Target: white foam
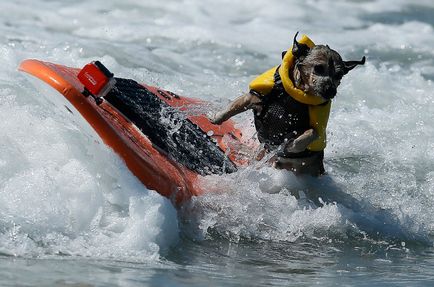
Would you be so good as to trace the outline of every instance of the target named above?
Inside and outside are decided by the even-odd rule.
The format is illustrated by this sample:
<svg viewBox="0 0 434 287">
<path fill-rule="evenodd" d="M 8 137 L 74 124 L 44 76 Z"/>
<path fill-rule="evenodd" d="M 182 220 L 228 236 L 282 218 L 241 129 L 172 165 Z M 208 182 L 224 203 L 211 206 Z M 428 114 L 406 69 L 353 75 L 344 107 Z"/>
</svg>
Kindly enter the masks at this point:
<svg viewBox="0 0 434 287">
<path fill-rule="evenodd" d="M 66 102 L 51 88 L 39 85 L 39 91 L 23 80 L 20 89 L 2 89 L 0 136 L 1 157 L 0 195 L 2 199 L 0 207 L 1 252 L 21 256 L 48 256 L 59 254 L 138 261 L 155 260 L 178 240 L 178 224 L 176 212 L 171 202 L 158 194 L 143 187 L 127 169 L 124 164 L 109 148 L 102 144 L 98 137 L 77 113 L 72 114 L 62 107 Z M 8 74 L 3 73 L 2 77 L 8 78 Z"/>
<path fill-rule="evenodd" d="M 285 241 L 294 241 L 301 237 L 306 236 L 311 238 L 333 234 L 344 234 L 346 226 L 344 218 L 336 205 L 332 203 L 318 209 L 313 207 L 307 200 L 303 201 L 303 192 L 307 187 L 302 180 L 285 171 L 277 171 L 268 167 L 257 169 L 246 169 L 230 176 L 211 176 L 204 178 L 202 183 L 207 191 L 205 195 L 194 199 L 192 203 L 185 208 L 183 216 L 194 217 L 193 224 L 199 227 L 192 235 L 201 238 L 205 238 L 216 232 L 222 236 L 235 241 L 242 239 Z M 292 194 L 301 195 L 301 200 L 296 199 Z"/>
</svg>

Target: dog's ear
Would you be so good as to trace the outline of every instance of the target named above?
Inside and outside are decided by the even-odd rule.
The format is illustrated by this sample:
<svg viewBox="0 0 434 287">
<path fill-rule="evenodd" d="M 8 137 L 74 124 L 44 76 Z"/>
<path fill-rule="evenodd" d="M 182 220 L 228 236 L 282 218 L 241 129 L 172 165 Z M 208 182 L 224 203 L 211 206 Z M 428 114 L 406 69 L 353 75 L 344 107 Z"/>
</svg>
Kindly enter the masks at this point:
<svg viewBox="0 0 434 287">
<path fill-rule="evenodd" d="M 359 61 L 343 61 L 344 63 L 344 74 L 348 74 L 347 73 L 358 65 L 364 65 L 365 63 L 366 58 L 364 55 L 363 58 Z"/>
<path fill-rule="evenodd" d="M 300 68 L 302 67 L 302 64 L 298 63 L 295 66 L 293 73 L 294 83 L 295 87 L 300 88 L 302 83 L 302 80 Z"/>
<path fill-rule="evenodd" d="M 310 49 L 306 44 L 302 44 L 297 41 L 296 39 L 298 35 L 299 32 L 297 32 L 294 37 L 292 50 L 292 54 L 293 54 L 295 58 L 300 59 L 306 57 L 310 50 Z"/>
</svg>

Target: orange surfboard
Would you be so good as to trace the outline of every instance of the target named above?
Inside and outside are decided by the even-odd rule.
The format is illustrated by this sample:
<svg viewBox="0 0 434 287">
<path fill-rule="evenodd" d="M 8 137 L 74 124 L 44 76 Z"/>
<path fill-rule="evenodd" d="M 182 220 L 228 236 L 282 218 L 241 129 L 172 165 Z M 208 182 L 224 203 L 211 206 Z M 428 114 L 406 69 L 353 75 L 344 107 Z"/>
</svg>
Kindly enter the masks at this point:
<svg viewBox="0 0 434 287">
<path fill-rule="evenodd" d="M 246 159 L 239 155 L 237 147 L 243 146 L 241 139 L 241 132 L 235 128 L 233 121 L 228 121 L 221 125 L 213 125 L 206 116 L 197 112 L 205 102 L 195 99 L 179 96 L 171 92 L 136 82 L 129 79 L 115 78 L 114 87 L 99 102 L 93 97 L 83 95 L 84 86 L 77 76 L 82 69 L 68 67 L 61 65 L 28 58 L 20 64 L 19 69 L 40 79 L 54 88 L 64 96 L 93 128 L 105 143 L 113 149 L 124 161 L 133 174 L 149 189 L 153 189 L 177 203 L 181 203 L 193 196 L 199 195 L 203 192 L 197 182 L 199 176 L 234 172 L 240 166 L 246 163 Z"/>
</svg>

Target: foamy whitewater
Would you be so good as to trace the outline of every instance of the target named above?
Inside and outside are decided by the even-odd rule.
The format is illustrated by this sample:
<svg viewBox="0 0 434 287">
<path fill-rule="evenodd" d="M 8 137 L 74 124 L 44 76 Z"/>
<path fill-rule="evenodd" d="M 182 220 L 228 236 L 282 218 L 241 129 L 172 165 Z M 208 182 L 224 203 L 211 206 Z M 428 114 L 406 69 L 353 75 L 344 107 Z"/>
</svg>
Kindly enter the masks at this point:
<svg viewBox="0 0 434 287">
<path fill-rule="evenodd" d="M 138 1 L 79 1 L 19 1 L 0 1 L 0 130 L 0 286 L 262 286 L 266 285 L 329 286 L 431 286 L 434 282 L 434 93 L 434 3 L 428 0 L 318 1 L 208 1 Z M 144 187 L 77 113 L 66 110 L 67 103 L 52 88 L 16 70 L 23 59 L 35 58 L 79 68 L 92 60 L 101 60 L 115 75 L 158 86 L 185 95 L 211 101 L 210 111 L 221 108 L 246 90 L 253 77 L 280 63 L 280 54 L 290 46 L 296 31 L 307 34 L 317 43 L 326 44 L 341 53 L 345 60 L 358 60 L 365 55 L 368 62 L 345 76 L 333 102 L 328 131 L 328 146 L 325 152 L 325 167 L 328 174 L 320 179 L 297 177 L 259 163 L 230 175 L 203 177 L 200 182 L 209 192 L 176 210 L 169 200 Z M 251 112 L 234 117 L 247 136 L 253 134 Z"/>
</svg>

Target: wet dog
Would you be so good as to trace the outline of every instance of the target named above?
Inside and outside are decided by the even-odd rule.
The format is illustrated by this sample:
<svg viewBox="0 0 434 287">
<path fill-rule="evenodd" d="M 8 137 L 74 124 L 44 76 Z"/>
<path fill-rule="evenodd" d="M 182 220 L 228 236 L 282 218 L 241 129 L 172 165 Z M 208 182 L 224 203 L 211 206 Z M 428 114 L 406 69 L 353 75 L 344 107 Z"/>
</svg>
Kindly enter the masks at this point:
<svg viewBox="0 0 434 287">
<path fill-rule="evenodd" d="M 297 174 L 307 174 L 315 176 L 324 174 L 323 159 L 325 144 L 325 130 L 329 115 L 331 100 L 335 97 L 343 76 L 357 66 L 365 64 L 365 57 L 360 61 L 343 61 L 338 52 L 325 45 L 315 45 L 305 36 L 297 42 L 297 33 L 294 38 L 292 48 L 282 54 L 282 64 L 260 76 L 250 84 L 250 91 L 232 102 L 223 110 L 210 117 L 211 123 L 220 124 L 235 115 L 250 109 L 254 110 L 255 124 L 259 140 L 265 147 L 257 158 L 259 160 L 266 152 L 275 152 L 272 162 L 276 168 L 287 169 Z"/>
</svg>

